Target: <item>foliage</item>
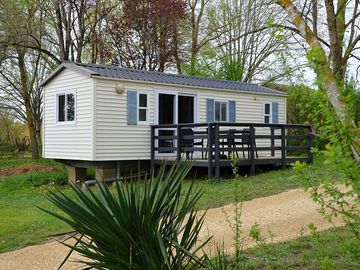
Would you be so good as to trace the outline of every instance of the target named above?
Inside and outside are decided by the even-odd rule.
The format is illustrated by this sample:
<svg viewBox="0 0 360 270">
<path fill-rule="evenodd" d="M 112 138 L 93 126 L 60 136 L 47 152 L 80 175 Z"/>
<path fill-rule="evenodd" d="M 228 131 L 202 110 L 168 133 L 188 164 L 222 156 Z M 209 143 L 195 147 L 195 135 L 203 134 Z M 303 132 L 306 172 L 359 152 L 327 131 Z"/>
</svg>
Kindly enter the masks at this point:
<svg viewBox="0 0 360 270">
<path fill-rule="evenodd" d="M 110 37 L 109 55 L 111 55 L 111 62 L 117 65 L 131 67 L 139 69 L 164 71 L 170 65 L 174 63 L 179 64 L 179 50 L 181 40 L 179 26 L 186 17 L 186 2 L 183 0 L 127 0 L 121 5 L 119 5 L 119 10 L 115 10 L 113 15 L 109 18 L 106 30 Z"/>
<path fill-rule="evenodd" d="M 57 209 L 49 201 L 44 198 L 44 195 L 48 194 L 49 190 L 54 189 L 56 185 L 51 185 L 35 187 L 28 181 L 27 181 L 29 173 L 6 177 L 0 181 L 0 230 L 0 253 L 29 245 L 43 242 L 48 236 L 72 230 L 69 226 L 61 221 L 36 209 L 35 205 L 40 206 L 46 209 Z M 234 191 L 235 181 L 241 182 L 244 186 L 242 195 L 244 200 L 250 200 L 256 198 L 273 195 L 295 188 L 300 188 L 305 184 L 301 176 L 296 174 L 293 169 L 264 172 L 255 176 L 249 177 L 244 176 L 245 172 L 240 168 L 239 173 L 243 175 L 235 179 L 223 179 L 219 182 L 212 180 L 196 179 L 194 183 L 195 187 L 204 191 L 202 196 L 196 205 L 197 209 L 206 209 L 214 207 L 219 207 L 234 202 Z M 333 165 L 327 165 L 323 164 L 323 160 L 315 157 L 314 164 L 304 168 L 304 172 L 312 177 L 314 183 L 319 183 L 321 179 L 326 178 L 336 181 L 341 177 Z M 0 160 L 0 170 L 5 166 L 18 166 L 25 163 L 30 163 L 31 159 Z M 193 181 L 186 180 L 183 185 L 183 194 L 186 194 Z M 68 195 L 73 194 L 68 186 L 58 186 L 62 191 Z M 48 160 L 39 160 L 40 164 L 48 164 Z M 49 179 L 52 179 L 52 174 L 58 174 L 53 172 L 45 176 Z"/>
<path fill-rule="evenodd" d="M 0 111 L 0 156 L 11 154 L 13 157 L 19 154 L 23 154 L 29 150 L 29 139 L 27 135 L 26 129 L 26 125 L 21 123 L 15 122 L 13 118 L 3 112 Z"/>
<path fill-rule="evenodd" d="M 11 167 L 20 166 L 24 164 L 27 164 L 33 162 L 28 158 L 15 158 L 17 159 L 11 158 L 11 159 L 7 157 L 5 158 L 0 158 L 0 168 L 5 167 Z"/>
<path fill-rule="evenodd" d="M 349 227 L 336 228 L 323 232 L 318 232 L 314 226 L 310 225 L 310 236 L 301 235 L 296 239 L 283 243 L 275 244 L 269 243 L 262 246 L 256 246 L 245 251 L 245 256 L 244 269 L 321 269 L 359 269 L 360 265 L 359 256 L 359 247 L 360 242 L 353 238 Z M 269 259 L 265 260 L 266 256 Z"/>
<path fill-rule="evenodd" d="M 326 124 L 326 116 L 325 116 L 322 108 L 327 107 L 327 100 L 325 95 L 323 91 L 314 89 L 309 87 L 305 85 L 293 85 L 285 86 L 275 85 L 270 83 L 266 85 L 268 86 L 285 92 L 288 94 L 287 101 L 287 122 L 293 124 L 310 124 L 312 127 L 312 132 L 315 136 L 314 141 L 314 146 L 320 149 L 324 149 L 325 145 L 329 142 L 328 138 L 322 134 L 322 130 L 321 127 Z M 288 141 L 291 143 L 291 140 Z"/>
<path fill-rule="evenodd" d="M 360 90 L 353 79 L 350 79 L 345 85 L 345 87 L 342 93 L 342 95 L 344 98 L 344 100 L 347 105 L 347 110 L 349 118 L 353 120 L 359 127 L 360 123 L 360 105 L 359 107 L 360 101 Z"/>
<path fill-rule="evenodd" d="M 100 269 L 185 269 L 191 265 L 201 265 L 204 258 L 200 258 L 196 254 L 208 241 L 204 241 L 201 245 L 196 246 L 200 230 L 204 220 L 204 215 L 198 216 L 194 208 L 202 193 L 191 185 L 182 199 L 182 184 L 184 179 L 191 167 L 191 163 L 174 165 L 165 175 L 165 165 L 161 170 L 158 175 L 141 185 L 133 184 L 124 185 L 117 182 L 114 194 L 106 185 L 99 183 L 97 192 L 90 189 L 83 190 L 75 186 L 71 187 L 76 198 L 72 198 L 59 190 L 48 195 L 49 200 L 67 215 L 63 215 L 52 211 L 44 210 L 68 224 L 79 234 L 72 236 L 78 241 L 71 248 L 91 260 L 86 262 L 89 267 Z"/>
<path fill-rule="evenodd" d="M 51 184 L 56 185 L 63 185 L 67 184 L 68 180 L 68 176 L 66 171 L 65 170 L 61 170 L 54 173 L 38 172 L 31 172 L 27 174 L 26 175 L 25 181 L 30 183 L 33 187 L 38 187 L 47 185 Z"/>
<path fill-rule="evenodd" d="M 360 167 L 352 155 L 351 148 L 353 142 L 354 134 L 358 134 L 359 130 L 354 129 L 351 123 L 341 123 L 333 109 L 326 107 L 320 108 L 326 118 L 325 123 L 321 128 L 322 133 L 329 140 L 329 144 L 326 145 L 326 149 L 320 151 L 314 148 L 314 152 L 324 156 L 324 164 L 327 166 L 336 166 L 337 170 L 341 176 L 338 183 L 333 183 L 329 177 L 324 177 L 321 181 L 320 186 L 318 183 L 314 183 L 312 178 L 309 174 L 304 172 L 305 165 L 298 162 L 294 164 L 295 168 L 306 181 L 307 185 L 311 192 L 313 200 L 320 205 L 320 211 L 330 222 L 336 217 L 340 217 L 347 224 L 355 239 L 360 242 L 360 212 L 359 208 L 360 198 Z"/>
<path fill-rule="evenodd" d="M 243 262 L 238 269 L 246 270 L 265 269 L 355 269 L 359 269 L 360 265 L 359 257 L 360 251 L 360 242 L 353 238 L 349 227 L 334 228 L 327 231 L 319 232 L 311 223 L 309 226 L 310 235 L 306 236 L 302 232 L 298 238 L 282 243 L 271 243 L 261 240 L 258 246 L 244 250 Z M 222 254 L 222 249 L 218 248 L 219 253 L 213 260 L 213 268 L 207 268 L 213 270 L 223 270 L 232 269 L 233 262 L 232 258 Z M 256 228 L 252 231 L 255 232 L 255 237 L 259 236 Z"/>
<path fill-rule="evenodd" d="M 217 77 L 228 80 L 239 81 L 243 81 L 244 79 L 244 68 L 242 62 L 241 56 L 239 56 L 235 59 L 232 58 L 228 56 L 226 56 L 220 61 L 220 65 Z"/>
<path fill-rule="evenodd" d="M 195 59 L 190 63 L 184 62 L 181 66 L 183 73 L 193 76 L 204 77 L 210 77 L 222 79 L 217 76 L 218 75 L 216 61 L 217 63 L 217 56 L 216 52 L 213 47 L 206 45 L 204 45 L 201 51 L 201 52 L 198 53 L 198 57 Z"/>
</svg>

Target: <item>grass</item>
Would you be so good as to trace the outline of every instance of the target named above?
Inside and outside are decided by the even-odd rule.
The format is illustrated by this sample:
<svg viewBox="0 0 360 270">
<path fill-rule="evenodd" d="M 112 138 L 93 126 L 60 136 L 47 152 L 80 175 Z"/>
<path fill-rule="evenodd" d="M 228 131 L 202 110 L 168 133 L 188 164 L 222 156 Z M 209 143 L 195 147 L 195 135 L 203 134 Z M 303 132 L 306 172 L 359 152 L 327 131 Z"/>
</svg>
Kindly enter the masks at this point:
<svg viewBox="0 0 360 270">
<path fill-rule="evenodd" d="M 28 158 L 14 159 L 1 159 L 0 157 L 0 168 L 3 167 L 17 166 L 29 163 L 33 162 L 32 161 L 32 160 Z"/>
<path fill-rule="evenodd" d="M 47 236 L 64 232 L 70 229 L 67 226 L 58 220 L 39 210 L 37 206 L 55 210 L 55 208 L 46 200 L 44 196 L 52 186 L 42 187 L 33 187 L 31 180 L 35 178 L 37 182 L 41 177 L 51 179 L 57 175 L 57 173 L 44 173 L 38 174 L 32 172 L 15 176 L 7 177 L 4 181 L 0 181 L 0 252 L 11 250 L 38 243 L 45 240 Z M 69 188 L 63 187 L 64 192 Z"/>
<path fill-rule="evenodd" d="M 65 224 L 38 209 L 37 206 L 48 209 L 54 209 L 51 203 L 46 200 L 45 196 L 49 189 L 54 188 L 54 185 L 41 186 L 42 183 L 49 183 L 51 179 L 63 179 L 62 172 L 48 173 L 37 173 L 31 172 L 29 173 L 7 177 L 0 182 L 0 253 L 42 242 L 49 236 L 66 232 L 70 230 Z M 234 191 L 235 181 L 240 181 L 245 186 L 245 200 L 272 195 L 294 188 L 301 188 L 303 185 L 302 180 L 298 177 L 293 169 L 266 172 L 253 177 L 240 177 L 235 180 L 223 180 L 219 182 L 211 180 L 195 180 L 196 186 L 203 188 L 204 193 L 198 204 L 198 209 L 204 209 L 221 206 L 230 203 L 234 201 Z M 336 169 L 328 166 L 323 165 L 322 160 L 316 158 L 314 164 L 304 170 L 311 175 L 315 183 L 326 177 L 332 179 L 337 179 Z M 20 164 L 28 161 L 18 161 L 10 162 L 0 161 L 0 166 L 6 166 L 3 164 Z M 184 185 L 185 189 L 189 188 L 191 181 L 186 181 Z M 61 188 L 65 193 L 69 192 L 69 188 L 62 186 Z M 40 184 L 34 186 L 34 182 Z"/>
<path fill-rule="evenodd" d="M 11 167 L 18 166 L 31 163 L 34 162 L 29 158 L 24 157 L 22 158 L 5 158 L 7 159 L 3 158 L 0 157 L 0 168 L 5 167 Z M 59 163 L 56 163 L 55 161 L 47 159 L 41 159 L 35 162 L 42 165 L 56 166 L 59 166 Z"/>
<path fill-rule="evenodd" d="M 336 228 L 309 236 L 301 236 L 298 238 L 284 243 L 276 244 L 269 244 L 248 249 L 244 253 L 244 257 L 245 269 L 360 269 L 360 245 L 359 241 L 353 238 L 353 235 L 348 227 Z"/>
<path fill-rule="evenodd" d="M 280 193 L 291 189 L 302 188 L 306 185 L 304 181 L 292 168 L 285 170 L 275 170 L 249 177 L 243 176 L 239 176 L 235 181 L 234 179 L 222 180 L 218 182 L 214 180 L 197 180 L 196 185 L 205 191 L 198 204 L 199 209 L 204 209 L 223 206 L 234 201 L 234 188 L 237 180 L 244 186 L 244 194 L 241 195 L 246 200 L 251 200 L 257 198 L 264 197 Z M 323 160 L 319 158 L 315 158 L 314 164 L 309 165 L 304 169 L 304 173 L 311 176 L 313 183 L 319 183 L 325 178 L 337 181 L 337 179 L 340 179 L 340 175 L 337 169 L 331 166 L 323 164 Z M 187 187 L 191 182 L 186 182 L 184 186 Z"/>
</svg>

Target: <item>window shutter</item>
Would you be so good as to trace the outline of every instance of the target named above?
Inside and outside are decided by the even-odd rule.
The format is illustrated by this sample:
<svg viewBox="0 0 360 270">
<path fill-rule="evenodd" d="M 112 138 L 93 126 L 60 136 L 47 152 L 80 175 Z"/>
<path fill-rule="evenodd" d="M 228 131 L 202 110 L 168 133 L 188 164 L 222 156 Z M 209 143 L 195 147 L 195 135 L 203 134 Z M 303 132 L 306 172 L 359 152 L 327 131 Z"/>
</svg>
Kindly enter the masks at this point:
<svg viewBox="0 0 360 270">
<path fill-rule="evenodd" d="M 208 123 L 213 122 L 214 122 L 214 99 L 206 99 L 206 120 Z"/>
<path fill-rule="evenodd" d="M 229 122 L 234 123 L 236 122 L 236 102 L 234 101 L 229 101 Z"/>
<path fill-rule="evenodd" d="M 127 94 L 128 120 L 128 125 L 136 125 L 137 123 L 137 92 L 135 91 L 128 91 Z"/>
<path fill-rule="evenodd" d="M 277 124 L 279 123 L 278 118 L 279 118 L 278 113 L 278 102 L 272 102 L 272 122 L 273 124 Z"/>
</svg>

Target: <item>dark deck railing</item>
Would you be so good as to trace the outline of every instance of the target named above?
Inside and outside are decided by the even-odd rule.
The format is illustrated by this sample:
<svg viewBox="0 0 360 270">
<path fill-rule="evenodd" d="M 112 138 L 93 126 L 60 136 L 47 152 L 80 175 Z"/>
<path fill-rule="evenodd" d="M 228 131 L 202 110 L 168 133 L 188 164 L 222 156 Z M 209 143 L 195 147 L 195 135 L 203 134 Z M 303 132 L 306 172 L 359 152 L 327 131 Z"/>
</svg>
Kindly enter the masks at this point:
<svg viewBox="0 0 360 270">
<path fill-rule="evenodd" d="M 313 160 L 313 155 L 311 151 L 313 144 L 313 136 L 310 125 L 284 124 L 240 123 L 201 123 L 197 124 L 161 125 L 153 125 L 151 128 L 151 167 L 166 161 L 178 161 L 185 158 L 193 159 L 196 166 L 208 167 L 208 176 L 213 177 L 213 171 L 215 168 L 215 177 L 220 178 L 220 167 L 231 166 L 230 153 L 234 153 L 237 159 L 237 165 L 250 165 L 250 174 L 255 175 L 256 165 L 265 164 L 281 164 L 282 168 L 286 168 L 288 164 L 297 160 L 311 163 Z"/>
</svg>

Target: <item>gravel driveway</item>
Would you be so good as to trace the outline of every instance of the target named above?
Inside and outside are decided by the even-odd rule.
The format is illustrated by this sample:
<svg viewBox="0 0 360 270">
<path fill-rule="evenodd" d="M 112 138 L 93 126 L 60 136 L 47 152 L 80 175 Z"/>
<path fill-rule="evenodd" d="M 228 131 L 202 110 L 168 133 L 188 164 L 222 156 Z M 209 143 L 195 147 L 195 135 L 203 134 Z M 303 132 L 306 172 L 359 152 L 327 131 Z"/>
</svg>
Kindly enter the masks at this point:
<svg viewBox="0 0 360 270">
<path fill-rule="evenodd" d="M 319 230 L 323 230 L 328 229 L 334 226 L 340 226 L 344 224 L 338 219 L 334 224 L 328 223 L 317 211 L 317 206 L 310 198 L 309 194 L 300 189 L 295 189 L 280 194 L 244 202 L 242 209 L 242 215 L 244 242 L 244 247 L 250 247 L 255 244 L 247 237 L 249 230 L 253 224 L 258 223 L 264 235 L 269 237 L 269 231 L 272 233 L 272 242 L 283 242 L 297 237 L 302 233 L 307 234 L 306 228 L 309 223 L 314 223 Z M 56 269 L 68 252 L 67 248 L 56 241 L 52 241 L 44 244 L 32 246 L 6 253 L 0 255 L 0 269 L 8 270 L 11 269 L 42 269 L 46 270 L 51 269 Z M 230 204 L 220 208 L 213 208 L 208 210 L 202 233 L 202 239 L 209 235 L 213 235 L 216 241 L 223 241 L 225 247 L 228 251 L 232 251 L 234 241 L 233 239 L 234 235 L 225 217 L 224 211 L 232 219 L 234 215 L 234 205 Z M 63 269 L 81 269 L 80 265 L 73 262 L 67 262 Z M 79 259 L 79 256 L 75 255 L 71 259 Z"/>
</svg>

